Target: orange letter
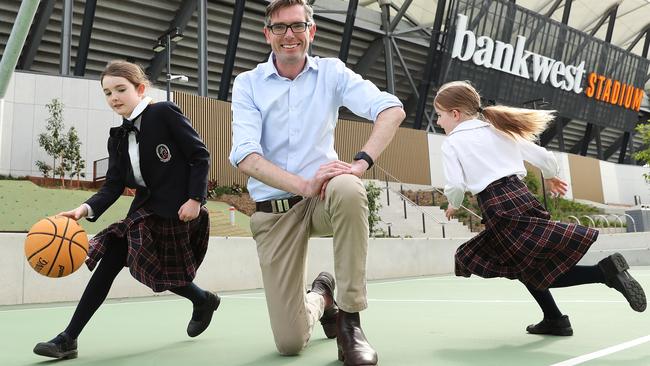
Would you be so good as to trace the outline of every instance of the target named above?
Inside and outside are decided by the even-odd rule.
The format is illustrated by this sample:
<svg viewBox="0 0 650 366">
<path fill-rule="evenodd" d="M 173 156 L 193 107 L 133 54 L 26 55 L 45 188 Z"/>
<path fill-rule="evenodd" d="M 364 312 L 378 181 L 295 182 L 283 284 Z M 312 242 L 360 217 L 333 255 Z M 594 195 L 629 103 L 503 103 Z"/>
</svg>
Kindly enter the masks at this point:
<svg viewBox="0 0 650 366">
<path fill-rule="evenodd" d="M 633 102 L 632 105 L 632 109 L 633 109 L 638 112 L 640 108 L 641 102 L 643 98 L 643 89 L 637 88 L 636 87 L 634 94 Z"/>
<path fill-rule="evenodd" d="M 597 76 L 597 74 L 595 73 L 590 73 L 588 77 L 588 86 L 585 93 L 586 93 L 587 97 L 593 97 L 595 90 L 594 84 L 596 80 Z"/>
<path fill-rule="evenodd" d="M 599 100 L 600 100 L 602 91 L 603 81 L 606 79 L 604 75 L 599 75 L 598 78 L 598 88 L 596 94 L 596 99 Z"/>
<path fill-rule="evenodd" d="M 617 80 L 615 80 L 612 86 L 612 90 L 611 103 L 612 104 L 616 105 L 619 99 L 619 95 L 621 88 L 621 83 Z"/>
</svg>

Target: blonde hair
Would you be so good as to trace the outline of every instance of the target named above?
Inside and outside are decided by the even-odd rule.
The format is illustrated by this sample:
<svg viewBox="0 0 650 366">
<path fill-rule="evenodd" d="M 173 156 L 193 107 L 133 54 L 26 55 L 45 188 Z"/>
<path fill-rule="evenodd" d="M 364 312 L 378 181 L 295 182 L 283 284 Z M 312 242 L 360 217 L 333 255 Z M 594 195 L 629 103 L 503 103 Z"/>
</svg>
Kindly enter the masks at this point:
<svg viewBox="0 0 650 366">
<path fill-rule="evenodd" d="M 272 0 L 266 8 L 265 13 L 265 25 L 267 26 L 271 25 L 271 18 L 274 13 L 280 9 L 297 5 L 301 5 L 303 6 L 307 22 L 314 24 L 313 13 L 313 8 L 304 0 Z"/>
<path fill-rule="evenodd" d="M 123 60 L 114 60 L 109 62 L 100 75 L 100 83 L 103 84 L 103 80 L 105 76 L 123 77 L 133 84 L 136 88 L 143 83 L 147 87 L 151 85 L 144 71 L 139 65 Z"/>
<path fill-rule="evenodd" d="M 535 110 L 503 106 L 490 106 L 482 108 L 480 95 L 468 81 L 453 81 L 444 84 L 440 87 L 434 100 L 434 104 L 437 109 L 445 111 L 457 110 L 462 114 L 482 120 L 492 124 L 495 128 L 512 138 L 522 138 L 533 142 L 546 128 L 549 122 L 554 119 L 555 110 Z"/>
</svg>

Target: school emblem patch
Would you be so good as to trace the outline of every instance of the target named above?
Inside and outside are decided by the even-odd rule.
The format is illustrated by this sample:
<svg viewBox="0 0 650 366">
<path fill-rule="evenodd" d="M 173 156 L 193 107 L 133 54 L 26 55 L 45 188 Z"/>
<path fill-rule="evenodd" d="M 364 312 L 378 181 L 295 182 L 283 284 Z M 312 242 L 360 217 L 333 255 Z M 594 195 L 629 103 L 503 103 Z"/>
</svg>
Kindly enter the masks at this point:
<svg viewBox="0 0 650 366">
<path fill-rule="evenodd" d="M 159 144 L 156 148 L 156 154 L 158 158 L 159 158 L 161 162 L 169 162 L 171 158 L 171 154 L 170 150 L 168 146 L 164 144 Z"/>
</svg>

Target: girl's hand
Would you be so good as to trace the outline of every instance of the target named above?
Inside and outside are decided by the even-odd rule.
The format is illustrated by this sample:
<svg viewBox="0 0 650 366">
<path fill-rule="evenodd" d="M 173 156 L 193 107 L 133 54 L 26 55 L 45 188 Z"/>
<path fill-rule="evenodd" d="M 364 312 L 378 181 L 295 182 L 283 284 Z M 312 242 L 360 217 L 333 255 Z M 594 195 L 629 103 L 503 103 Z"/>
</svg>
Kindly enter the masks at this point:
<svg viewBox="0 0 650 366">
<path fill-rule="evenodd" d="M 445 215 L 448 220 L 451 220 L 455 214 L 457 210 L 458 209 L 456 209 L 452 207 L 448 207 L 445 212 Z"/>
<path fill-rule="evenodd" d="M 76 221 L 87 216 L 88 214 L 87 207 L 83 204 L 73 210 L 58 213 L 57 216 L 62 216 L 67 217 Z"/>
<path fill-rule="evenodd" d="M 198 217 L 200 211 L 201 203 L 198 201 L 192 199 L 188 199 L 188 201 L 181 206 L 178 212 L 179 220 L 183 222 L 188 222 Z"/>
<path fill-rule="evenodd" d="M 552 195 L 557 196 L 561 196 L 565 195 L 568 189 L 568 184 L 564 181 L 557 177 L 553 177 L 555 178 L 545 179 L 546 188 L 548 186 L 548 190 Z"/>
</svg>

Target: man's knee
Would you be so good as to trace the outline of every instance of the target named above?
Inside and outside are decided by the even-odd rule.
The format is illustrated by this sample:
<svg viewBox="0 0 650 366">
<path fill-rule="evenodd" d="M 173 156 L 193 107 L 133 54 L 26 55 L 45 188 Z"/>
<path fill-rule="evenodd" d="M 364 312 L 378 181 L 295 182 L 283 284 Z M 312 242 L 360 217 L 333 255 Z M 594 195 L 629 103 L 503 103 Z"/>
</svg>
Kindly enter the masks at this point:
<svg viewBox="0 0 650 366">
<path fill-rule="evenodd" d="M 327 189 L 332 196 L 341 200 L 344 202 L 350 200 L 360 202 L 367 202 L 366 190 L 360 178 L 350 174 L 345 174 L 334 177 L 329 183 Z"/>
<path fill-rule="evenodd" d="M 306 344 L 306 342 L 301 335 L 296 335 L 293 337 L 285 337 L 281 340 L 276 339 L 276 347 L 278 351 L 281 355 L 287 356 L 291 356 L 299 354 L 304 348 Z"/>
</svg>

